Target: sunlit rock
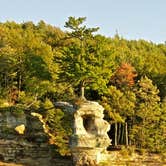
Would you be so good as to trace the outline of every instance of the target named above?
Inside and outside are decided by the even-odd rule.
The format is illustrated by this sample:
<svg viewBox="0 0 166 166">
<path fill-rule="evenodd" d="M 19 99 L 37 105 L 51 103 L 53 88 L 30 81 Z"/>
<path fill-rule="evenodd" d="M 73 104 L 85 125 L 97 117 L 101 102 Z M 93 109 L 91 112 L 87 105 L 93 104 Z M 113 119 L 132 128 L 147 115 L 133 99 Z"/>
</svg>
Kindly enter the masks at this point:
<svg viewBox="0 0 166 166">
<path fill-rule="evenodd" d="M 16 127 L 15 126 L 15 131 L 19 134 L 21 135 L 24 134 L 25 130 L 25 126 L 26 125 L 22 124 L 20 125 Z"/>
<path fill-rule="evenodd" d="M 109 131 L 110 127 L 109 123 L 103 119 L 104 115 L 103 113 L 104 109 L 103 107 L 96 102 L 88 101 L 84 101 L 86 102 L 81 103 L 74 113 L 73 131 L 73 135 L 71 137 L 70 145 L 73 156 L 73 159 L 76 164 L 79 161 L 87 158 L 89 160 L 85 162 L 90 162 L 89 159 L 92 162 L 96 163 L 100 162 L 101 158 L 101 153 L 105 151 L 107 147 L 111 144 L 111 141 L 108 136 L 107 133 Z M 84 158 L 83 156 L 84 153 Z"/>
</svg>

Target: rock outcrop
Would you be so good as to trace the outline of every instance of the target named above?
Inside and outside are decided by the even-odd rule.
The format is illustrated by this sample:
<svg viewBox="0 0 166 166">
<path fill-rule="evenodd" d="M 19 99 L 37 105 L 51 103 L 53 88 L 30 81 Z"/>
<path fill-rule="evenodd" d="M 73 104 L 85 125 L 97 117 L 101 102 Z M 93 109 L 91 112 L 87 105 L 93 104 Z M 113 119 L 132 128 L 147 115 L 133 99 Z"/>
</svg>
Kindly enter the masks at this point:
<svg viewBox="0 0 166 166">
<path fill-rule="evenodd" d="M 82 162 L 86 163 L 98 163 L 102 160 L 100 156 L 106 149 L 111 143 L 111 141 L 108 136 L 107 133 L 109 130 L 110 126 L 107 121 L 104 120 L 104 113 L 103 115 L 104 108 L 96 102 L 88 101 L 84 101 L 84 102 L 80 104 L 74 113 L 73 131 L 73 135 L 71 137 L 70 145 L 73 157 L 73 162 L 74 160 L 75 165 L 79 165 L 78 163 L 82 161 Z"/>
<path fill-rule="evenodd" d="M 58 154 L 55 153 L 55 146 L 49 144 L 49 136 L 45 131 L 43 127 L 43 123 L 40 118 L 32 113 L 26 113 L 26 115 L 23 111 L 21 114 L 16 114 L 12 112 L 8 111 L 1 111 L 0 114 L 0 161 L 18 163 L 20 163 L 24 165 L 33 166 L 66 166 L 70 166 L 71 164 L 71 160 L 69 159 L 65 159 L 59 158 Z"/>
</svg>

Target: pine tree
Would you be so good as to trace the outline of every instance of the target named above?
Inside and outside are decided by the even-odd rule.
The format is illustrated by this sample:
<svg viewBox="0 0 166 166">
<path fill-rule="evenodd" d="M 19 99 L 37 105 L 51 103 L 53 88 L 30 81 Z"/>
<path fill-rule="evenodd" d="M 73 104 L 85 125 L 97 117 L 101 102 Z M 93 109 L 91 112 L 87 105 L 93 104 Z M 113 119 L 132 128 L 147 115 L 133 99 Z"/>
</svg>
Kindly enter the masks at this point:
<svg viewBox="0 0 166 166">
<path fill-rule="evenodd" d="M 69 19 L 66 23 L 65 27 L 70 28 L 71 32 L 68 33 L 68 37 L 70 38 L 70 42 L 71 42 L 68 46 L 64 48 L 63 53 L 63 55 L 61 59 L 61 66 L 62 72 L 60 73 L 60 77 L 64 82 L 68 82 L 76 87 L 80 87 L 81 97 L 83 99 L 85 99 L 84 92 L 85 87 L 94 86 L 98 85 L 97 87 L 106 85 L 105 77 L 110 74 L 111 70 L 104 70 L 106 67 L 101 64 L 107 64 L 104 61 L 105 57 L 101 55 L 97 54 L 95 48 L 96 48 L 95 39 L 93 33 L 97 31 L 99 29 L 97 28 L 87 28 L 86 26 L 82 25 L 86 18 L 82 17 L 83 18 L 79 18 L 69 17 Z"/>
<path fill-rule="evenodd" d="M 160 106 L 159 104 L 160 98 L 158 95 L 159 91 L 156 86 L 153 85 L 151 80 L 145 76 L 146 77 L 142 77 L 138 83 L 138 88 L 136 92 L 137 102 L 135 116 L 136 114 L 135 124 L 132 130 L 134 134 L 135 138 L 134 142 L 136 142 L 137 147 L 142 148 L 146 148 L 150 150 L 152 150 L 152 148 L 154 145 L 155 140 L 157 135 L 155 134 L 156 130 L 157 125 L 158 126 L 161 114 Z"/>
</svg>

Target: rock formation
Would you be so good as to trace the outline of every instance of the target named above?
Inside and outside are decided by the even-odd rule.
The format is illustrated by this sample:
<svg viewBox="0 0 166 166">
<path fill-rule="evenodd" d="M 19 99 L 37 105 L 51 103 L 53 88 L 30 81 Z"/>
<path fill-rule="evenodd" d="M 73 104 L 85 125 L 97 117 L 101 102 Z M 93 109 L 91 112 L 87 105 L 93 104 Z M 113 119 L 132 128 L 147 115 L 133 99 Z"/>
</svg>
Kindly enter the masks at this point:
<svg viewBox="0 0 166 166">
<path fill-rule="evenodd" d="M 104 116 L 103 112 L 104 108 L 96 102 L 88 101 L 83 101 L 85 102 L 81 103 L 75 111 L 74 114 L 73 130 L 73 134 L 71 137 L 70 145 L 73 158 L 75 165 L 81 165 L 78 163 L 82 162 L 87 163 L 98 163 L 102 160 L 101 157 L 101 153 L 105 151 L 107 147 L 111 144 L 111 140 L 109 138 L 107 134 L 110 128 L 110 126 L 107 121 L 103 120 Z"/>
<path fill-rule="evenodd" d="M 64 166 L 71 166 L 71 161 L 68 159 L 59 159 L 58 156 L 55 156 L 55 148 L 57 148 L 49 144 L 49 137 L 48 133 L 46 133 L 41 119 L 41 115 L 37 113 L 29 113 L 31 112 L 26 113 L 16 114 L 12 112 L 8 111 L 1 111 L 0 114 L 0 161 L 16 163 L 20 163 L 24 165 L 33 166 L 59 166 L 57 165 Z"/>
</svg>

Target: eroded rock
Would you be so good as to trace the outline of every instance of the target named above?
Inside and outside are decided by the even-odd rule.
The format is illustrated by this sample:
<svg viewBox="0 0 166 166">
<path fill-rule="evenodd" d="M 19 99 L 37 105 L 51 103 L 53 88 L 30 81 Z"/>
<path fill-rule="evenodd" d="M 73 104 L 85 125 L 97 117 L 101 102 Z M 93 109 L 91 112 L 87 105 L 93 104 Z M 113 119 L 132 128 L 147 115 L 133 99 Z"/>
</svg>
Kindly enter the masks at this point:
<svg viewBox="0 0 166 166">
<path fill-rule="evenodd" d="M 71 136 L 71 140 L 70 145 L 75 165 L 79 165 L 79 161 L 83 161 L 83 154 L 87 154 L 84 156 L 85 161 L 87 162 L 85 158 L 89 161 L 94 161 L 94 163 L 99 163 L 101 159 L 100 157 L 101 155 L 100 154 L 105 151 L 107 147 L 111 144 L 111 141 L 108 136 L 107 133 L 109 131 L 110 127 L 109 123 L 103 119 L 104 115 L 103 113 L 104 109 L 103 107 L 96 102 L 88 101 L 84 101 L 86 102 L 81 103 L 78 108 L 74 113 L 73 131 L 73 135 Z"/>
</svg>

